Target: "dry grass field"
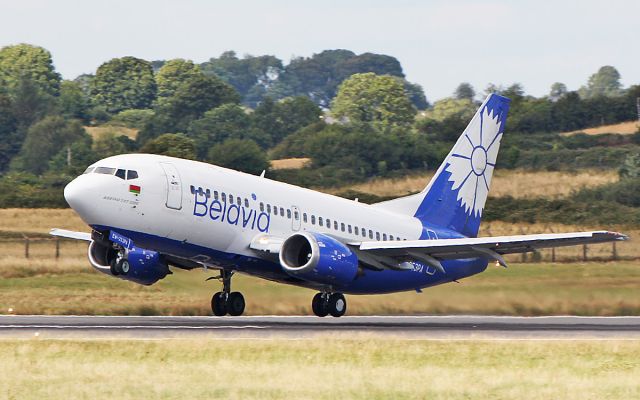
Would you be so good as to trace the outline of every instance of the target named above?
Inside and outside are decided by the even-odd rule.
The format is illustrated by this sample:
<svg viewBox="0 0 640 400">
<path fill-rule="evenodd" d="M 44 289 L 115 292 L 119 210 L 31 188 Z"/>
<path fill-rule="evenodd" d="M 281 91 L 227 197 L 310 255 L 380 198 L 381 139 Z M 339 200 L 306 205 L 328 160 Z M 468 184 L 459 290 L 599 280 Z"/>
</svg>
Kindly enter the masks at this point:
<svg viewBox="0 0 640 400">
<path fill-rule="evenodd" d="M 298 169 L 302 168 L 306 165 L 311 161 L 309 158 L 288 158 L 290 159 L 285 159 L 271 160 L 271 168 L 275 170 L 282 169 Z"/>
<path fill-rule="evenodd" d="M 90 136 L 91 135 L 94 139 L 101 135 L 107 133 L 112 133 L 118 136 L 126 136 L 133 140 L 137 138 L 138 131 L 137 129 L 120 126 L 102 125 L 104 126 L 85 126 L 84 128 Z"/>
<path fill-rule="evenodd" d="M 490 193 L 491 197 L 511 196 L 515 198 L 530 198 L 537 197 L 560 198 L 568 195 L 583 188 L 596 187 L 604 184 L 616 182 L 618 178 L 616 171 L 583 171 L 575 173 L 565 172 L 510 170 L 497 170 L 493 176 Z M 322 190 L 331 193 L 339 193 L 350 190 L 382 196 L 400 196 L 421 191 L 432 177 L 434 173 L 426 173 L 395 179 L 383 178 L 376 178 L 364 183 Z"/>
<path fill-rule="evenodd" d="M 617 124 L 609 125 L 605 125 L 597 127 L 584 129 L 575 131 L 562 133 L 562 135 L 571 135 L 577 133 L 585 133 L 589 135 L 594 135 L 611 133 L 618 134 L 634 134 L 640 130 L 640 123 L 636 121 L 630 121 Z"/>
<path fill-rule="evenodd" d="M 563 399 L 567 400 L 640 399 L 640 341 L 434 341 L 363 337 L 345 338 L 322 337 L 311 340 L 222 340 L 218 339 L 136 340 L 0 340 L 0 397 L 7 399 L 82 399 L 86 398 L 149 399 L 339 399 Z"/>
</svg>

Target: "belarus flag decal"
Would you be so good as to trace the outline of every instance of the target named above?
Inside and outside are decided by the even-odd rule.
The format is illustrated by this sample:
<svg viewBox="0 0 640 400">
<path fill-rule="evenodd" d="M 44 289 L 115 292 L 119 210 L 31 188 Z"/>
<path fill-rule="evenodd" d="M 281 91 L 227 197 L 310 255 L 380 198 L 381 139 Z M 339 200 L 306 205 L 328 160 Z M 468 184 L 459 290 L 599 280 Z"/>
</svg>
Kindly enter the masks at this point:
<svg viewBox="0 0 640 400">
<path fill-rule="evenodd" d="M 129 191 L 134 194 L 139 195 L 141 191 L 141 187 L 137 185 L 129 185 Z"/>
</svg>

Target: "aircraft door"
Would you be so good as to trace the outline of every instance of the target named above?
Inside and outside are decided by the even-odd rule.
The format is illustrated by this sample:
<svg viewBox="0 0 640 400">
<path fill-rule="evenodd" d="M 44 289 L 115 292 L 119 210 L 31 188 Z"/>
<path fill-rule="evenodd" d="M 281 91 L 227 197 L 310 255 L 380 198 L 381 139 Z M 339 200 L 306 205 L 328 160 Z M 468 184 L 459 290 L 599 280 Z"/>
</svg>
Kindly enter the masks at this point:
<svg viewBox="0 0 640 400">
<path fill-rule="evenodd" d="M 162 162 L 161 165 L 165 173 L 167 181 L 167 192 L 166 207 L 173 209 L 180 210 L 182 207 L 182 187 L 179 174 L 175 166 L 170 163 L 166 163 Z"/>
<path fill-rule="evenodd" d="M 301 226 L 301 217 L 299 209 L 296 205 L 291 207 L 292 211 L 292 230 L 295 231 L 299 231 Z"/>
</svg>

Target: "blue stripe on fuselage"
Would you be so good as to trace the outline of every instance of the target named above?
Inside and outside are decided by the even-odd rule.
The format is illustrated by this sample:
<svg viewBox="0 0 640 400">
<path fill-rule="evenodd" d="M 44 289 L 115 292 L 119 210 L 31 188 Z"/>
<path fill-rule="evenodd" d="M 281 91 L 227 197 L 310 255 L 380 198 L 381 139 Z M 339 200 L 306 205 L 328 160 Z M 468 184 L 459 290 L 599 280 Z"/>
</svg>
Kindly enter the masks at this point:
<svg viewBox="0 0 640 400">
<path fill-rule="evenodd" d="M 319 290 L 323 288 L 322 286 L 293 278 L 283 271 L 278 261 L 272 261 L 260 258 L 224 252 L 193 244 L 145 233 L 132 231 L 115 227 L 101 226 L 91 226 L 97 230 L 102 231 L 113 230 L 132 239 L 136 246 L 183 258 L 190 259 L 199 256 L 206 256 L 211 258 L 210 263 L 251 275 L 278 282 Z M 438 285 L 467 277 L 481 272 L 486 269 L 488 262 L 484 257 L 458 260 L 446 260 L 441 262 L 448 273 L 444 274 L 420 263 L 414 263 L 415 271 L 397 271 L 393 270 L 375 271 L 366 269 L 351 283 L 343 287 L 332 287 L 333 290 L 349 294 L 378 294 L 412 290 Z"/>
</svg>

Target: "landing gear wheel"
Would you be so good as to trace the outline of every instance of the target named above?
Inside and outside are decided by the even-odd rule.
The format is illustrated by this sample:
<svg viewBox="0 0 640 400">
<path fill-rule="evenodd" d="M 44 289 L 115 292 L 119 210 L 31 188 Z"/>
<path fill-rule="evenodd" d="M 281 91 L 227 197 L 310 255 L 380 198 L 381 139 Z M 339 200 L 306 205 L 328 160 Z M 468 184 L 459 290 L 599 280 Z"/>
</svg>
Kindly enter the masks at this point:
<svg viewBox="0 0 640 400">
<path fill-rule="evenodd" d="M 227 314 L 227 303 L 225 293 L 221 292 L 216 292 L 213 296 L 211 300 L 211 305 L 212 311 L 215 316 L 223 316 Z"/>
<path fill-rule="evenodd" d="M 319 317 L 326 317 L 329 313 L 328 305 L 326 299 L 326 294 L 322 293 L 318 293 L 313 297 L 312 304 L 312 309 L 314 314 Z"/>
<path fill-rule="evenodd" d="M 115 276 L 119 275 L 119 272 L 117 268 L 117 263 L 118 263 L 117 259 L 113 259 L 110 263 L 110 270 L 111 274 Z"/>
<path fill-rule="evenodd" d="M 339 317 L 345 314 L 347 306 L 345 298 L 343 294 L 339 293 L 334 293 L 329 296 L 328 307 L 329 313 L 334 317 Z"/>
<path fill-rule="evenodd" d="M 245 301 L 243 295 L 239 292 L 233 292 L 228 295 L 226 305 L 228 314 L 232 316 L 238 316 L 243 314 L 245 307 Z"/>
<path fill-rule="evenodd" d="M 119 261 L 118 266 L 119 272 L 124 275 L 127 275 L 130 269 L 130 264 L 127 259 L 123 259 Z"/>
</svg>

